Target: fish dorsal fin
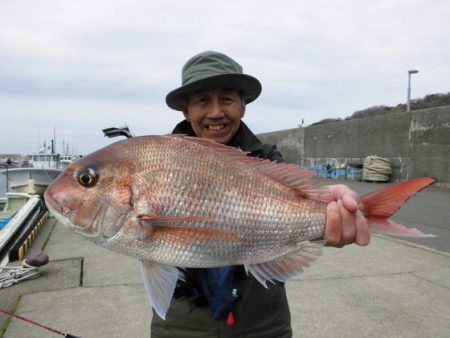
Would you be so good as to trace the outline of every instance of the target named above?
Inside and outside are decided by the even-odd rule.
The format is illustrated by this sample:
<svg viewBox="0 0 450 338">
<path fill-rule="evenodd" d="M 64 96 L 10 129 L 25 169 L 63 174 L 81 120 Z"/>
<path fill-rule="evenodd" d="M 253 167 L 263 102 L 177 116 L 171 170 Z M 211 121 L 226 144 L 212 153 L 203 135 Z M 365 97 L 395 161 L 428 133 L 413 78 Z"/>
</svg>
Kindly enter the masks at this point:
<svg viewBox="0 0 450 338">
<path fill-rule="evenodd" d="M 178 278 L 183 279 L 183 273 L 175 267 L 146 261 L 142 261 L 141 269 L 143 277 L 145 290 L 148 299 L 151 306 L 162 319 L 165 319 L 166 314 L 171 302 Z"/>
<path fill-rule="evenodd" d="M 287 254 L 267 262 L 256 264 L 248 264 L 244 265 L 245 270 L 253 275 L 263 286 L 267 288 L 267 281 L 271 282 L 276 281 L 284 282 L 299 278 L 303 272 L 304 268 L 309 267 L 311 263 L 315 261 L 321 254 L 324 243 L 323 241 L 319 241 L 315 242 L 303 242 L 292 248 L 292 250 Z"/>
<path fill-rule="evenodd" d="M 330 197 L 327 197 L 328 192 L 326 190 L 316 189 L 314 180 L 311 179 L 317 174 L 315 172 L 302 168 L 298 165 L 286 163 L 281 163 L 265 159 L 257 158 L 248 156 L 249 152 L 245 152 L 240 149 L 221 144 L 212 140 L 178 134 L 165 136 L 192 142 L 204 146 L 219 152 L 254 169 L 273 180 L 286 186 L 294 190 L 296 195 L 323 201 L 334 200 Z"/>
</svg>

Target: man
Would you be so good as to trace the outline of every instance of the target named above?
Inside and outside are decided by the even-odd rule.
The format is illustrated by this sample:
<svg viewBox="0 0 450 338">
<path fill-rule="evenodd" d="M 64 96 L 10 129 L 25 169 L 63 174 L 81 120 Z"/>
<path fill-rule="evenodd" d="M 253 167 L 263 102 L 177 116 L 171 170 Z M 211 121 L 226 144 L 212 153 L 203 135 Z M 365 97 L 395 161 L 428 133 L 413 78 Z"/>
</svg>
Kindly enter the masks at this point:
<svg viewBox="0 0 450 338">
<path fill-rule="evenodd" d="M 189 269 L 185 271 L 186 281 L 178 283 L 171 305 L 164 321 L 154 314 L 151 329 L 151 337 L 292 337 L 290 314 L 283 282 L 271 284 L 267 290 L 254 278 L 246 275 L 241 267 L 227 267 L 214 269 Z M 261 84 L 256 78 L 243 73 L 242 67 L 235 61 L 224 54 L 208 51 L 192 57 L 184 66 L 182 72 L 182 86 L 169 93 L 165 99 L 169 107 L 183 112 L 185 120 L 178 124 L 173 132 L 209 139 L 248 151 L 249 155 L 283 162 L 282 155 L 277 151 L 275 146 L 262 143 L 241 120 L 244 116 L 246 105 L 256 99 L 261 91 Z M 327 208 L 325 239 L 327 245 L 339 247 L 352 243 L 367 245 L 370 239 L 367 221 L 357 209 L 359 196 L 344 185 L 329 186 L 335 197 L 335 201 L 330 203 Z"/>
</svg>

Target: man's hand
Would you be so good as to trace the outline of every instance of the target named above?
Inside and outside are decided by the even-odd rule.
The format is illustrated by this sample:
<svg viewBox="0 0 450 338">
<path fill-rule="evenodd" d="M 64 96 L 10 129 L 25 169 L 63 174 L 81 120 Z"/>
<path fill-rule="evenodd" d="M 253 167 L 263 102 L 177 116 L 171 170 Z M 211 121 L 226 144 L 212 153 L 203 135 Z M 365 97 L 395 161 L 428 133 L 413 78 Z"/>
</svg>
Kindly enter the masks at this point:
<svg viewBox="0 0 450 338">
<path fill-rule="evenodd" d="M 327 246 L 341 247 L 353 243 L 363 246 L 367 245 L 370 240 L 370 236 L 367 220 L 358 209 L 358 204 L 360 199 L 358 194 L 343 184 L 327 186 L 326 188 L 334 195 L 335 201 L 330 202 L 327 207 L 326 218 L 326 225 L 324 238 Z"/>
</svg>

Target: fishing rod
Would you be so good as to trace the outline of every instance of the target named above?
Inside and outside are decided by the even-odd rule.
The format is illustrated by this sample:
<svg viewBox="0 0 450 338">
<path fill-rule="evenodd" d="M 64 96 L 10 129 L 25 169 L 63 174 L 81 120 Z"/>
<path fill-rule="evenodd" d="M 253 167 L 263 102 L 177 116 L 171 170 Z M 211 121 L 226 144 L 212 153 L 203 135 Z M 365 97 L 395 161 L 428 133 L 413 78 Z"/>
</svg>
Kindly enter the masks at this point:
<svg viewBox="0 0 450 338">
<path fill-rule="evenodd" d="M 10 286 L 22 280 L 39 276 L 39 267 L 45 265 L 49 262 L 49 258 L 47 254 L 41 253 L 41 254 L 27 258 L 22 262 L 22 266 L 13 268 L 7 268 L 12 270 L 0 275 L 0 289 L 2 286 L 6 287 Z M 0 312 L 8 316 L 19 319 L 50 331 L 68 338 L 81 338 L 68 333 L 64 333 L 55 329 L 35 321 L 16 314 L 0 308 Z M 5 269 L 8 267 L 4 267 L 1 269 Z"/>
<path fill-rule="evenodd" d="M 12 313 L 1 308 L 0 309 L 0 313 L 2 313 L 14 318 L 16 318 L 27 322 L 47 330 L 65 337 L 70 338 L 82 338 L 68 333 L 64 333 L 60 331 L 43 324 L 39 323 L 35 321 L 16 314 Z"/>
</svg>

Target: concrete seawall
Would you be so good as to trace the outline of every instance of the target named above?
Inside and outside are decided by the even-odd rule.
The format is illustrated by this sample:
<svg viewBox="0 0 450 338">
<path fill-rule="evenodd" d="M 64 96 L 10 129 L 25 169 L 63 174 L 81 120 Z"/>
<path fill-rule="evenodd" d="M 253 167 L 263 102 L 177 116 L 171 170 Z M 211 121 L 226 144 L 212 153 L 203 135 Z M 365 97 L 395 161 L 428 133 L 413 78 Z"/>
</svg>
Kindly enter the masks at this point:
<svg viewBox="0 0 450 338">
<path fill-rule="evenodd" d="M 450 106 L 439 107 L 412 111 L 408 113 L 392 113 L 378 116 L 334 122 L 262 134 L 257 135 L 265 142 L 276 144 L 288 162 L 296 163 L 303 166 L 351 163 L 362 163 L 365 157 L 372 155 L 376 155 L 388 158 L 392 162 L 393 170 L 393 182 L 421 176 L 432 176 L 445 185 L 450 185 Z"/>
</svg>

